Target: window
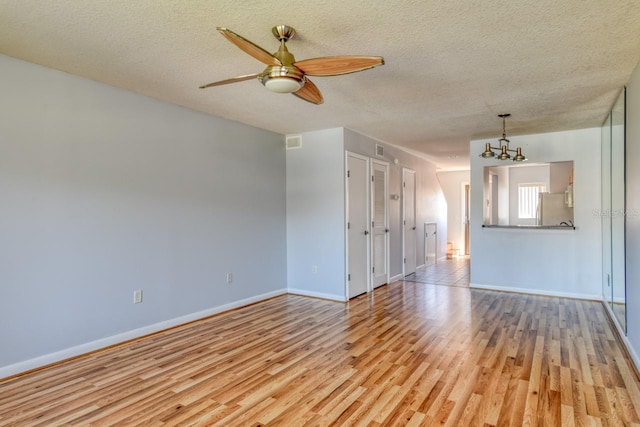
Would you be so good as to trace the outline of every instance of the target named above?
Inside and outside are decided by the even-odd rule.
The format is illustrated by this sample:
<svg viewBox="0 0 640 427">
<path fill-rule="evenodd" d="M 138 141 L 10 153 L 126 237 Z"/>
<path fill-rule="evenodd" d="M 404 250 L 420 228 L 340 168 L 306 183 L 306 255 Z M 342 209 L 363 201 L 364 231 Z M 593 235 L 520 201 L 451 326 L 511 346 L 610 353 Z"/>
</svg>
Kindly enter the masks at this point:
<svg viewBox="0 0 640 427">
<path fill-rule="evenodd" d="M 545 192 L 546 190 L 545 184 L 541 183 L 522 183 L 518 185 L 518 219 L 535 219 L 537 216 L 539 193 Z"/>
</svg>

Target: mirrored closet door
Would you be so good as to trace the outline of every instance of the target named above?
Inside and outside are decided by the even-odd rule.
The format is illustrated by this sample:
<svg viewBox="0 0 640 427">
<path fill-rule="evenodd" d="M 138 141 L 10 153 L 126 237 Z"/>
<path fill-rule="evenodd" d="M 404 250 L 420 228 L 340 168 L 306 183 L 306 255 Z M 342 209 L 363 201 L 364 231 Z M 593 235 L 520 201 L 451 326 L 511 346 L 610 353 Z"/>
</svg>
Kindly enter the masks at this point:
<svg viewBox="0 0 640 427">
<path fill-rule="evenodd" d="M 603 296 L 623 329 L 626 331 L 626 289 L 625 266 L 625 227 L 626 221 L 625 184 L 626 180 L 625 159 L 625 90 L 623 89 L 602 129 L 602 209 L 601 213 L 602 223 L 603 249 Z"/>
</svg>

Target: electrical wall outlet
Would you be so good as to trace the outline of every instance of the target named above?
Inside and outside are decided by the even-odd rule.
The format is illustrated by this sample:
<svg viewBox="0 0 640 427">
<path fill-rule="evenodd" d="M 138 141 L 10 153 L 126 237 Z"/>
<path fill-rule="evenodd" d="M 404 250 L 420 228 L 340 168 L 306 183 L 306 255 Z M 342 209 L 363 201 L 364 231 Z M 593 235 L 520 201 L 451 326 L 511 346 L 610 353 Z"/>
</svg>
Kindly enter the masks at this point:
<svg viewBox="0 0 640 427">
<path fill-rule="evenodd" d="M 231 272 L 228 272 L 227 275 L 227 283 L 232 283 L 233 279 L 233 276 Z"/>
<path fill-rule="evenodd" d="M 312 274 L 317 274 L 318 272 L 318 267 L 317 265 L 313 265 L 311 271 L 312 269 Z"/>
<path fill-rule="evenodd" d="M 134 304 L 137 304 L 142 302 L 142 290 L 135 290 L 134 293 L 133 300 Z"/>
</svg>

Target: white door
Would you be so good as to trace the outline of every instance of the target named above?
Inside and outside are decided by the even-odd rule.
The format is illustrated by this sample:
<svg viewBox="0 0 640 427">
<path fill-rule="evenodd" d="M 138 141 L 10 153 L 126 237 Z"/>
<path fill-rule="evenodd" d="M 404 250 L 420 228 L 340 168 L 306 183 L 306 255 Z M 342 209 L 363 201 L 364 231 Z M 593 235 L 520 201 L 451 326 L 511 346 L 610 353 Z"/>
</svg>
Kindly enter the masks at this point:
<svg viewBox="0 0 640 427">
<path fill-rule="evenodd" d="M 369 266 L 369 223 L 368 218 L 369 162 L 368 158 L 351 153 L 347 153 L 347 234 L 348 255 L 347 264 L 347 294 L 350 299 L 368 291 Z"/>
<path fill-rule="evenodd" d="M 416 229 L 415 206 L 415 171 L 407 169 L 403 169 L 403 215 L 404 261 L 404 276 L 415 273 L 416 269 Z"/>
<path fill-rule="evenodd" d="M 378 161 L 371 159 L 371 252 L 372 274 L 371 282 L 374 288 L 382 285 L 388 283 L 388 267 L 389 263 L 388 250 L 389 235 L 388 212 L 388 163 Z"/>
<path fill-rule="evenodd" d="M 425 223 L 425 266 L 434 265 L 437 261 L 437 223 Z"/>
</svg>

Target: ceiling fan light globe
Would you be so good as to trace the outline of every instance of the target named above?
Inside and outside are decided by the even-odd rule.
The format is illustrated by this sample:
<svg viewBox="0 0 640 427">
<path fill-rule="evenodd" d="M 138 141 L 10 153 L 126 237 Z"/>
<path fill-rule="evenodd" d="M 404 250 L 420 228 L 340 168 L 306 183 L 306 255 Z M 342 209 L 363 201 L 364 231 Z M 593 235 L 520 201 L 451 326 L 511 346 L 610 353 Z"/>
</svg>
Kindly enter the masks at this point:
<svg viewBox="0 0 640 427">
<path fill-rule="evenodd" d="M 292 93 L 297 91 L 303 86 L 303 82 L 287 77 L 275 77 L 264 80 L 264 86 L 269 90 L 273 92 L 280 93 Z"/>
</svg>

